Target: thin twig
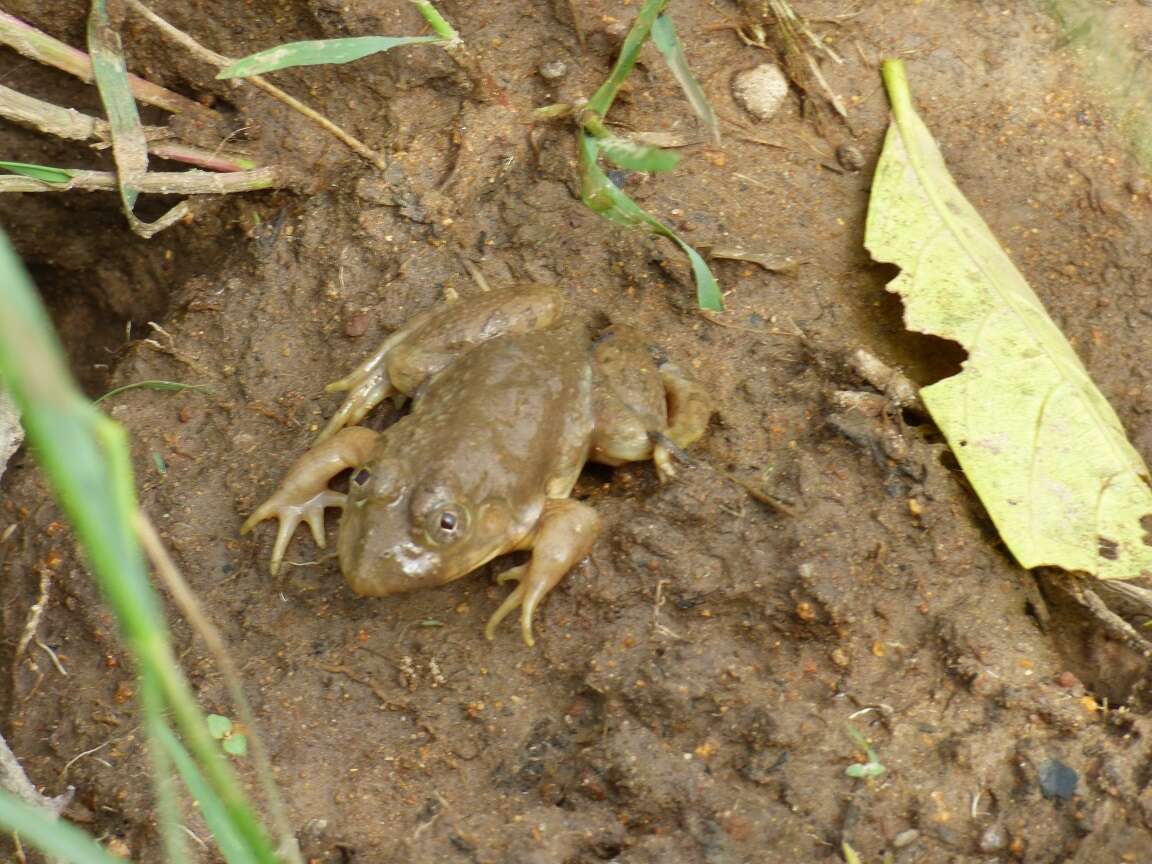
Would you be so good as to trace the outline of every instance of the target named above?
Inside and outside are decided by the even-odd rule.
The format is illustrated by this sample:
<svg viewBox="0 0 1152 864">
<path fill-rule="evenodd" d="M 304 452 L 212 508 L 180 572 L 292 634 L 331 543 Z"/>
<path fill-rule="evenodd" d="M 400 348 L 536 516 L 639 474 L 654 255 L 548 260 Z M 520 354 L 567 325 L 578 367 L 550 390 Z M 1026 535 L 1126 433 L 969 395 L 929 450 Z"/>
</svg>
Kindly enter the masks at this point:
<svg viewBox="0 0 1152 864">
<path fill-rule="evenodd" d="M 255 716 L 244 692 L 241 677 L 219 631 L 209 619 L 173 561 L 151 522 L 143 512 L 138 510 L 135 515 L 135 527 L 137 536 L 157 574 L 169 591 L 185 618 L 203 640 L 219 669 L 238 715 L 247 728 L 257 771 L 281 844 L 280 851 L 288 860 L 302 864 L 290 821 L 276 785 L 268 752 L 259 733 Z"/>
<path fill-rule="evenodd" d="M 92 61 L 88 55 L 44 33 L 13 16 L 0 10 L 0 42 L 7 45 L 22 55 L 41 63 L 52 66 L 76 77 L 87 83 L 93 83 Z M 207 118 L 220 119 L 211 110 L 186 97 L 133 75 L 129 75 L 129 81 L 133 95 L 140 101 L 173 113 L 181 113 Z"/>
<path fill-rule="evenodd" d="M 144 175 L 138 186 L 140 193 L 159 194 L 224 194 L 280 187 L 284 182 L 280 171 L 273 166 L 254 170 L 220 173 L 193 170 L 181 172 L 150 172 Z M 73 170 L 69 182 L 51 183 L 24 176 L 0 176 L 0 192 L 58 192 L 75 190 L 116 191 L 116 175 L 112 172 Z"/>
<path fill-rule="evenodd" d="M 16 647 L 12 663 L 13 675 L 21 661 L 28 646 L 36 635 L 49 599 L 51 582 L 51 571 L 46 567 L 41 567 L 39 577 L 39 594 L 36 603 L 31 607 L 26 624 Z"/>
<path fill-rule="evenodd" d="M 340 140 L 360 156 L 383 171 L 389 166 L 384 155 L 366 145 L 321 114 L 260 76 L 251 76 L 244 79 L 303 115 Z M 205 61 L 220 68 L 230 65 L 235 61 L 204 46 L 151 10 L 138 0 L 125 0 L 127 5 L 155 26 L 168 37 L 184 47 L 191 53 Z"/>
</svg>

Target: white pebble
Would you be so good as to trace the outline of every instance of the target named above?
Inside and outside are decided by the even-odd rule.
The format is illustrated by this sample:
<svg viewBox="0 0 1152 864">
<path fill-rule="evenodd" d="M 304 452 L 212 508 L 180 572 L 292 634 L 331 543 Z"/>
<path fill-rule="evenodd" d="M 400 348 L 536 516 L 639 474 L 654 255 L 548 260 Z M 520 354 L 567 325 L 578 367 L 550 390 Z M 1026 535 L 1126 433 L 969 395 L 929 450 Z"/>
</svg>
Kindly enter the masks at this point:
<svg viewBox="0 0 1152 864">
<path fill-rule="evenodd" d="M 779 67 L 771 63 L 766 63 L 741 72 L 734 76 L 732 83 L 733 95 L 749 114 L 762 121 L 767 121 L 777 113 L 789 90 L 789 83 L 786 76 Z"/>
</svg>

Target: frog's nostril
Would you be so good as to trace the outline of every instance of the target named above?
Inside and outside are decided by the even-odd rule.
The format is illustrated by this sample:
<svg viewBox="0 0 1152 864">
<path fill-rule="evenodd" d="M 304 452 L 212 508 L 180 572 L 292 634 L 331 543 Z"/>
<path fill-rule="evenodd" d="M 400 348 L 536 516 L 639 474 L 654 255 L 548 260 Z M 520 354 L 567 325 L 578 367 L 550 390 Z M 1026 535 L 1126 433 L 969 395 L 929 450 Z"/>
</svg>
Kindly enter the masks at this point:
<svg viewBox="0 0 1152 864">
<path fill-rule="evenodd" d="M 353 475 L 352 480 L 357 486 L 364 486 L 371 478 L 371 473 L 367 468 L 362 468 Z"/>
</svg>

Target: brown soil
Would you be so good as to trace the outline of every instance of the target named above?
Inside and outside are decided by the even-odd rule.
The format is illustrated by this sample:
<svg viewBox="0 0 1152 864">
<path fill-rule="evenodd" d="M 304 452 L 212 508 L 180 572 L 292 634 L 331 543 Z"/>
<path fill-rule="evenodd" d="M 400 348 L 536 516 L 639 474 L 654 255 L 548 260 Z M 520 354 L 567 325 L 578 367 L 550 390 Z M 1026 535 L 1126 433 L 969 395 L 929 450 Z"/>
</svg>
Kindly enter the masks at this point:
<svg viewBox="0 0 1152 864">
<path fill-rule="evenodd" d="M 276 79 L 393 159 L 383 176 L 258 90 L 213 81 L 212 70 L 131 17 L 124 32 L 132 70 L 189 95 L 211 99 L 242 146 L 264 162 L 292 166 L 304 180 L 293 190 L 195 201 L 194 219 L 147 242 L 131 237 L 111 195 L 26 195 L 3 200 L 1 215 L 52 307 L 89 390 L 156 377 L 211 385 L 211 393 L 128 392 L 108 408 L 132 433 L 142 500 L 242 667 L 306 853 L 319 862 L 765 862 L 837 860 L 845 839 L 868 861 L 1146 861 L 1152 844 L 1148 707 L 1132 699 L 1137 659 L 1065 608 L 1047 616 L 1032 577 L 1014 565 L 928 425 L 901 427 L 890 415 L 836 414 L 830 395 L 861 386 L 842 358 L 863 346 L 925 382 L 956 368 L 954 347 L 909 333 L 861 243 L 870 176 L 888 119 L 877 61 L 905 56 L 919 105 L 958 179 L 1070 336 L 1144 452 L 1152 452 L 1147 358 L 1152 202 L 1111 121 L 1087 91 L 1051 20 L 1022 3 L 797 2 L 846 58 L 824 71 L 850 107 L 850 123 L 804 117 L 796 94 L 770 124 L 756 124 L 731 100 L 731 74 L 772 58 L 736 38 L 734 2 L 671 4 L 693 65 L 725 121 L 723 149 L 691 147 L 673 175 L 628 178 L 627 191 L 698 244 L 738 245 L 802 262 L 791 274 L 720 261 L 729 311 L 714 321 L 696 314 L 688 267 L 671 245 L 603 222 L 579 204 L 571 126 L 531 124 L 532 108 L 593 92 L 636 5 L 634 1 L 443 3 L 482 71 L 470 78 L 440 50 L 411 48 L 349 66 L 281 72 Z M 271 528 L 241 539 L 236 530 L 338 403 L 322 387 L 447 288 L 475 291 L 461 260 L 473 262 L 493 284 L 528 279 L 559 284 L 577 307 L 642 326 L 714 388 L 721 412 L 681 480 L 661 487 L 650 464 L 588 471 L 579 490 L 603 515 L 607 529 L 593 553 L 544 604 L 536 649 L 525 649 L 509 626 L 490 644 L 480 630 L 503 593 L 485 573 L 430 592 L 383 600 L 357 599 L 301 532 L 282 579 L 266 574 Z M 120 837 L 138 861 L 160 861 L 130 673 L 114 631 L 30 456 L 22 452 L 5 479 L 0 526 L 17 525 L 1 548 L 4 647 L 8 664 L 47 566 L 53 593 L 38 635 L 61 657 L 65 678 L 34 645 L 2 688 L 3 731 L 35 781 L 52 794 L 76 785 L 70 816 L 98 835 Z M 234 56 L 293 39 L 417 31 L 419 16 L 403 1 L 154 2 L 155 9 L 211 47 Z M 692 132 L 696 126 L 657 55 L 649 52 L 613 118 L 636 130 Z M 108 167 L 110 157 L 5 125 L 2 152 L 24 161 Z M 6 53 L 5 85 L 94 111 L 90 89 Z M 76 45 L 83 45 L 83 3 L 13 0 L 5 9 Z M 218 674 L 185 624 L 175 623 L 181 656 L 206 708 L 233 715 Z M 862 754 L 844 730 L 850 722 L 868 736 L 888 773 L 870 782 L 844 776 Z M 796 511 L 790 516 L 753 500 L 708 465 L 757 481 Z M 1074 796 L 1066 801 L 1041 782 L 1060 763 L 1078 774 Z M 864 169 L 843 170 L 834 153 L 844 143 L 860 149 Z M 551 84 L 536 71 L 551 60 L 566 63 L 567 76 Z M 1110 12 L 1140 22 L 1140 3 L 1122 0 Z"/>
</svg>

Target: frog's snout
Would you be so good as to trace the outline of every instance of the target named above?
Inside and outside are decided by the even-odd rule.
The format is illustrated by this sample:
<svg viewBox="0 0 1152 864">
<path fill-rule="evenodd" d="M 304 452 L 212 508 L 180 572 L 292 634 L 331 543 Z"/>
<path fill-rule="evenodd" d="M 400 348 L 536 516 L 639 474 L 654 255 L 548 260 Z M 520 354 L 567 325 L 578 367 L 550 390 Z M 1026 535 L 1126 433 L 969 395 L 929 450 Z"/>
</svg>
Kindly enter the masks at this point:
<svg viewBox="0 0 1152 864">
<path fill-rule="evenodd" d="M 341 569 L 350 588 L 358 595 L 380 597 L 403 593 L 440 584 L 441 559 L 437 553 L 421 546 L 409 539 L 399 541 L 389 532 L 370 528 L 361 534 L 342 525 L 338 544 Z"/>
</svg>

